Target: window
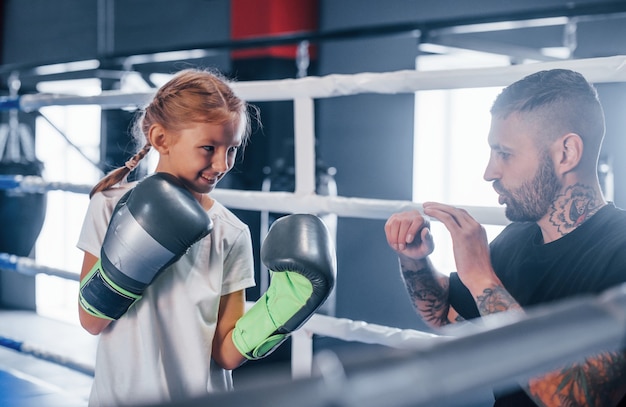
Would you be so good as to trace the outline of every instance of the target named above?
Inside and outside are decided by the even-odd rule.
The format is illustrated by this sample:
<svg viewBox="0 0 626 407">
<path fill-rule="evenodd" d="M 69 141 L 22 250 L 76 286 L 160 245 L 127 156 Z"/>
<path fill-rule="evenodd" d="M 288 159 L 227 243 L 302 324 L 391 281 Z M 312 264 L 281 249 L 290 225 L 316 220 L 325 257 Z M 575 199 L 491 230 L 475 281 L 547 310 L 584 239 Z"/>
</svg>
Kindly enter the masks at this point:
<svg viewBox="0 0 626 407">
<path fill-rule="evenodd" d="M 100 106 L 52 106 L 39 109 L 43 117 L 38 117 L 36 124 L 36 155 L 44 164 L 43 177 L 45 181 L 92 185 L 99 180 L 102 174 L 92 163 L 99 161 L 100 137 Z M 83 254 L 76 246 L 83 219 L 89 200 L 87 195 L 61 191 L 48 191 L 47 196 L 46 215 L 43 227 L 36 244 L 35 259 L 38 264 L 68 271 L 80 272 Z M 77 306 L 78 282 L 57 277 L 40 274 L 36 278 L 36 305 L 38 314 L 49 317 L 78 324 Z M 87 94 L 96 94 L 100 92 L 100 80 L 77 80 L 71 81 L 41 83 L 38 90 L 42 92 Z M 83 152 L 89 159 L 82 156 L 77 149 Z"/>
<path fill-rule="evenodd" d="M 474 206 L 498 206 L 497 196 L 490 184 L 483 179 L 483 173 L 488 161 L 490 151 L 487 140 L 490 122 L 489 108 L 502 87 L 489 88 L 422 91 L 416 92 L 415 107 L 415 125 L 413 202 L 435 201 L 457 206 L 469 205 Z M 508 65 L 508 58 L 473 52 L 455 52 L 449 55 L 419 56 L 416 63 L 418 70 L 438 70 Z M 431 228 L 435 242 L 435 250 L 431 257 L 436 267 L 442 272 L 447 274 L 455 270 L 451 239 L 447 230 L 441 223 L 433 220 Z M 484 225 L 490 240 L 502 230 L 502 225 Z"/>
</svg>

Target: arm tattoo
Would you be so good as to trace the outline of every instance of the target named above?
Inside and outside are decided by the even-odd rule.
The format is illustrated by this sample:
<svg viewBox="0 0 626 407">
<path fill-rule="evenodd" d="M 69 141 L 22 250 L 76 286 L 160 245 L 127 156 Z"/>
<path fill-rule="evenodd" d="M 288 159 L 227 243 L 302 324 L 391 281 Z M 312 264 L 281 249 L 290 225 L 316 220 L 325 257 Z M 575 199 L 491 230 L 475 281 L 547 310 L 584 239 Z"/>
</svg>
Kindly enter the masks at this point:
<svg viewBox="0 0 626 407">
<path fill-rule="evenodd" d="M 402 273 L 408 293 L 415 308 L 426 322 L 432 325 L 438 327 L 449 324 L 448 315 L 449 308 L 448 297 L 448 283 L 446 282 L 437 280 L 430 269 L 426 268 L 415 270 L 408 270 L 402 266 Z"/>
<path fill-rule="evenodd" d="M 626 393 L 626 355 L 622 352 L 607 352 L 586 359 L 584 363 L 573 365 L 558 371 L 551 372 L 539 378 L 532 379 L 527 386 L 526 390 L 536 403 L 541 406 L 549 406 L 553 405 L 566 406 L 615 406 Z"/>
<path fill-rule="evenodd" d="M 476 299 L 478 310 L 482 316 L 495 313 L 514 309 L 518 310 L 522 309 L 517 302 L 508 292 L 504 287 L 500 286 L 494 286 L 496 287 L 484 289 L 483 294 L 478 296 Z"/>
</svg>

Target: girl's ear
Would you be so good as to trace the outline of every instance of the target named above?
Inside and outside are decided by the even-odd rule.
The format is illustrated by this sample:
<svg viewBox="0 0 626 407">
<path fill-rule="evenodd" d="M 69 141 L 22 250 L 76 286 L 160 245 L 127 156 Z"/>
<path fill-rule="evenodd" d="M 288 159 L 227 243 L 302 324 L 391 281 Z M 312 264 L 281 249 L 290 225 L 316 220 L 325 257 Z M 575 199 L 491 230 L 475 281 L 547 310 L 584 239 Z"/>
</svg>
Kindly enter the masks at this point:
<svg viewBox="0 0 626 407">
<path fill-rule="evenodd" d="M 160 155 L 167 154 L 169 148 L 169 144 L 165 129 L 159 124 L 155 124 L 150 127 L 149 131 L 148 138 L 152 147 L 158 151 Z"/>
<path fill-rule="evenodd" d="M 558 161 L 558 167 L 561 173 L 564 174 L 576 168 L 580 164 L 583 154 L 583 150 L 584 146 L 582 138 L 577 133 L 568 133 L 560 139 L 559 148 L 559 154 L 560 160 Z"/>
</svg>

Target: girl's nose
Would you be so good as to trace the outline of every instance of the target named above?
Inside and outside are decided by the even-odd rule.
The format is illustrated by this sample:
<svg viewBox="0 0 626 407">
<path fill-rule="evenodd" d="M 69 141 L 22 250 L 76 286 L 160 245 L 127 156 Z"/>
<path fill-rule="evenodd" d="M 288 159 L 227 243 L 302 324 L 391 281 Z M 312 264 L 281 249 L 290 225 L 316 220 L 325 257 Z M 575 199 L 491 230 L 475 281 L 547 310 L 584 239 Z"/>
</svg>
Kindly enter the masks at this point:
<svg viewBox="0 0 626 407">
<path fill-rule="evenodd" d="M 219 153 L 221 154 L 215 154 L 212 161 L 211 165 L 214 170 L 222 173 L 227 172 L 229 168 L 229 164 L 228 155 L 223 153 Z"/>
</svg>

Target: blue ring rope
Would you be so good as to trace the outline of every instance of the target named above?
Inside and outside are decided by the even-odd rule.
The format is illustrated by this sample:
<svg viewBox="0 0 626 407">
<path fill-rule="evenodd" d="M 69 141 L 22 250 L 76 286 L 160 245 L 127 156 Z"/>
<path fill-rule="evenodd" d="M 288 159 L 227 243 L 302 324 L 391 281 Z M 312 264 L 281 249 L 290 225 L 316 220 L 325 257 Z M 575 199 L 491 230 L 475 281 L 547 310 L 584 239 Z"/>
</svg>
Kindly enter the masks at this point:
<svg viewBox="0 0 626 407">
<path fill-rule="evenodd" d="M 94 376 L 94 366 L 74 360 L 66 356 L 55 354 L 30 344 L 5 337 L 0 336 L 0 346 L 7 348 L 50 362 L 58 364 L 88 375 Z M 0 253 L 0 269 L 16 272 L 27 275 L 35 275 L 41 273 L 78 281 L 79 278 L 78 274 L 62 270 L 38 265 L 31 259 L 5 253 Z"/>
<path fill-rule="evenodd" d="M 0 175 L 0 190 L 16 190 L 20 192 L 31 193 L 42 193 L 53 190 L 62 190 L 66 192 L 70 192 L 82 194 L 87 194 L 91 191 L 92 187 L 91 185 L 84 185 L 61 182 L 45 182 L 42 177 L 36 176 L 12 175 Z"/>
<path fill-rule="evenodd" d="M 19 188 L 20 184 L 21 184 L 19 180 L 18 176 L 8 175 L 0 175 L 0 190 L 4 190 L 5 189 L 7 190 Z"/>
<path fill-rule="evenodd" d="M 28 343 L 19 341 L 6 337 L 0 336 L 0 346 L 11 349 L 20 353 L 35 357 L 39 359 L 58 364 L 76 371 L 90 376 L 94 376 L 94 369 L 93 365 L 78 361 L 62 355 L 53 353 L 44 349 Z"/>
<path fill-rule="evenodd" d="M 8 97 L 6 96 L 2 97 L 0 97 L 0 111 L 19 109 L 20 109 L 20 97 L 18 96 L 15 97 L 11 96 Z"/>
<path fill-rule="evenodd" d="M 70 280 L 79 281 L 79 274 L 60 269 L 39 265 L 32 258 L 22 257 L 6 253 L 0 253 L 0 269 L 15 272 L 26 275 L 33 276 L 39 274 L 45 274 Z"/>
</svg>

